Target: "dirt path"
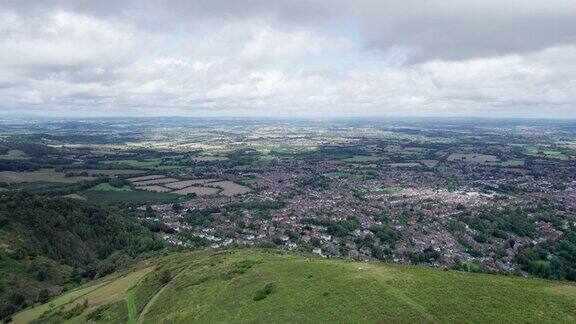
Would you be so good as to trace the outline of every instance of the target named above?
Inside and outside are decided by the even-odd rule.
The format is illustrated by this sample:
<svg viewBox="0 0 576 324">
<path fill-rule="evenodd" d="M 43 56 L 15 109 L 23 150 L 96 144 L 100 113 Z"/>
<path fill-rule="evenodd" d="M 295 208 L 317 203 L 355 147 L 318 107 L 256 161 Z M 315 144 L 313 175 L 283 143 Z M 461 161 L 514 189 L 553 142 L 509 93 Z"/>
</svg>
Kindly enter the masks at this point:
<svg viewBox="0 0 576 324">
<path fill-rule="evenodd" d="M 148 302 L 145 306 L 142 311 L 139 315 L 137 321 L 138 324 L 142 324 L 144 321 L 144 316 L 148 313 L 149 309 L 153 306 L 156 301 L 164 291 L 173 281 L 179 277 L 191 267 L 187 267 L 182 270 L 175 276 L 154 295 Z"/>
</svg>

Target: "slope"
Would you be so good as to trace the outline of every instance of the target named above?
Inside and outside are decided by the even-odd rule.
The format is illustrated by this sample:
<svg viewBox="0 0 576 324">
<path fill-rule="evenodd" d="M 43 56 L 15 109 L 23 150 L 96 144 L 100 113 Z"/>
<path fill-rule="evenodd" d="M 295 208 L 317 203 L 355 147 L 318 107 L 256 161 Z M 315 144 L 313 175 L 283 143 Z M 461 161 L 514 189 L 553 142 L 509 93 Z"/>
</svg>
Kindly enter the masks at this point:
<svg viewBox="0 0 576 324">
<path fill-rule="evenodd" d="M 211 252 L 172 253 L 138 266 L 133 272 L 143 274 L 129 286 L 124 285 L 124 292 L 106 292 L 106 287 L 120 286 L 115 282 L 131 275 L 115 275 L 106 281 L 110 284 L 97 287 L 95 291 L 76 298 L 64 296 L 58 298 L 69 301 L 69 305 L 60 309 L 57 304 L 41 320 L 80 322 L 91 320 L 105 322 L 181 323 L 198 322 L 418 322 L 444 323 L 449 322 L 573 322 L 576 318 L 576 287 L 573 283 L 448 271 L 421 267 L 362 263 L 322 259 L 311 256 L 256 249 L 243 249 Z M 15 322 L 22 323 L 38 317 L 42 312 L 32 308 L 16 315 Z M 74 305 L 85 305 L 74 312 Z"/>
</svg>

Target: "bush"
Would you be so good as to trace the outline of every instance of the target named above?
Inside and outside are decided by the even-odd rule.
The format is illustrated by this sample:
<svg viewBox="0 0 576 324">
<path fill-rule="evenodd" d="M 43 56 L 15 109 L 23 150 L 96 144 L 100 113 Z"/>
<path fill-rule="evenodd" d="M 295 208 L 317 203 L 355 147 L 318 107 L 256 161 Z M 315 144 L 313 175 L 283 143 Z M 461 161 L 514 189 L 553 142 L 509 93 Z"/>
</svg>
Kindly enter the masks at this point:
<svg viewBox="0 0 576 324">
<path fill-rule="evenodd" d="M 269 283 L 262 288 L 263 289 L 258 290 L 253 298 L 254 301 L 259 301 L 264 299 L 268 297 L 267 296 L 274 292 L 275 288 L 275 284 L 273 283 Z"/>
<path fill-rule="evenodd" d="M 166 269 L 162 271 L 159 277 L 159 281 L 164 285 L 168 283 L 172 280 L 172 276 L 170 271 L 167 269 Z"/>
</svg>

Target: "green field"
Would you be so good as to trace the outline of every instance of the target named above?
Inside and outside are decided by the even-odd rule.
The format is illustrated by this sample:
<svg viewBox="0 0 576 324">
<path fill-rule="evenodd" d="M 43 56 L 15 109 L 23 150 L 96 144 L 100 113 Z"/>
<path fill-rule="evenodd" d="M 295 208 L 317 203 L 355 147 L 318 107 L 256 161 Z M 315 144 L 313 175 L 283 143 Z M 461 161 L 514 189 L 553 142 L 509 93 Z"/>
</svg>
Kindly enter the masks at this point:
<svg viewBox="0 0 576 324">
<path fill-rule="evenodd" d="M 115 187 L 111 185 L 108 183 L 101 183 L 89 189 L 89 190 L 104 191 L 112 191 L 119 192 L 117 191 L 129 192 L 134 190 L 129 186 L 127 184 L 120 188 L 119 187 Z"/>
<path fill-rule="evenodd" d="M 477 163 L 482 164 L 495 163 L 500 161 L 496 156 L 492 155 L 479 154 L 475 154 L 469 153 L 471 154 L 457 153 L 453 153 L 447 158 L 449 162 L 450 161 L 460 161 L 470 163 Z"/>
<path fill-rule="evenodd" d="M 0 155 L 0 159 L 7 160 L 20 160 L 29 159 L 28 155 L 24 152 L 20 150 L 14 149 L 10 150 L 8 150 L 6 154 L 4 154 Z"/>
<path fill-rule="evenodd" d="M 4 171 L 0 172 L 0 181 L 8 183 L 40 182 L 48 182 L 69 183 L 73 183 L 85 180 L 93 180 L 93 177 L 66 177 L 64 173 L 56 171 L 52 169 L 43 169 L 35 171 L 20 172 L 10 171 Z"/>
<path fill-rule="evenodd" d="M 560 151 L 552 149 L 547 147 L 535 146 L 527 146 L 525 149 L 526 154 L 534 156 L 543 156 L 557 158 L 565 158 L 565 155 Z"/>
<path fill-rule="evenodd" d="M 238 183 L 242 185 L 247 186 L 251 185 L 257 182 L 258 180 L 258 178 L 246 178 L 248 179 L 243 179 L 236 181 Z"/>
<path fill-rule="evenodd" d="M 343 172 L 337 171 L 335 172 L 330 172 L 323 174 L 325 176 L 337 178 L 339 179 L 352 178 L 359 180 L 371 180 L 375 178 L 376 177 L 370 174 L 357 173 L 349 172 Z"/>
<path fill-rule="evenodd" d="M 361 163 L 359 164 L 366 163 L 371 163 L 379 161 L 380 161 L 387 158 L 384 157 L 372 156 L 369 156 L 357 155 L 350 158 L 343 159 L 342 161 L 350 163 Z"/>
<path fill-rule="evenodd" d="M 383 187 L 383 188 L 372 190 L 369 192 L 374 193 L 391 194 L 401 192 L 403 189 L 400 187 Z"/>
<path fill-rule="evenodd" d="M 394 265 L 379 263 L 362 263 L 323 259 L 308 255 L 291 254 L 273 250 L 245 249 L 214 252 L 173 253 L 156 262 L 155 270 L 149 265 L 129 275 L 108 280 L 94 289 L 82 288 L 59 297 L 53 302 L 56 308 L 68 301 L 67 309 L 85 299 L 88 306 L 81 314 L 68 320 L 71 322 L 85 322 L 90 313 L 97 312 L 99 317 L 107 322 L 133 322 L 154 323 L 224 322 L 229 323 L 284 323 L 288 322 L 319 323 L 333 322 L 348 323 L 371 323 L 394 322 L 419 323 L 509 323 L 574 322 L 576 318 L 576 285 L 572 283 L 450 271 L 423 267 Z M 37 318 L 48 306 L 43 305 L 17 314 L 14 318 L 17 324 Z"/>
<path fill-rule="evenodd" d="M 116 165 L 125 166 L 129 168 L 133 168 L 151 170 L 170 170 L 179 169 L 183 166 L 173 165 L 160 165 L 162 160 L 159 158 L 153 158 L 155 159 L 135 160 L 120 160 L 104 161 L 100 163 L 107 165 Z"/>
</svg>

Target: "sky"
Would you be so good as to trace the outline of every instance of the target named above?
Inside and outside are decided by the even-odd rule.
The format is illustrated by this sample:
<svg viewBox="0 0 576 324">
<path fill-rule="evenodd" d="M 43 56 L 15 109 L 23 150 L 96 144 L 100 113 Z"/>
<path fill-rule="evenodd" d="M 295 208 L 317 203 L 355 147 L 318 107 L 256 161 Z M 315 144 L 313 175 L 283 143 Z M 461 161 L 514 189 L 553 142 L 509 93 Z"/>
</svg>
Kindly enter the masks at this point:
<svg viewBox="0 0 576 324">
<path fill-rule="evenodd" d="M 0 115 L 38 115 L 73 117 L 132 116 L 185 116 L 208 117 L 230 116 L 295 117 L 443 116 L 576 118 L 576 0 L 284 0 L 129 0 L 57 1 L 0 0 Z"/>
</svg>

